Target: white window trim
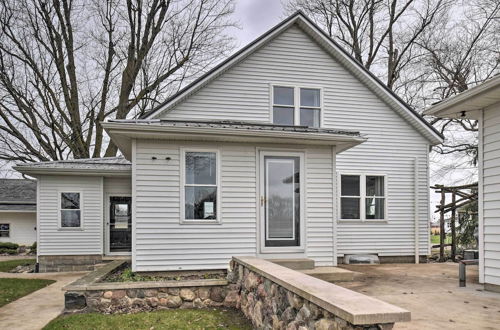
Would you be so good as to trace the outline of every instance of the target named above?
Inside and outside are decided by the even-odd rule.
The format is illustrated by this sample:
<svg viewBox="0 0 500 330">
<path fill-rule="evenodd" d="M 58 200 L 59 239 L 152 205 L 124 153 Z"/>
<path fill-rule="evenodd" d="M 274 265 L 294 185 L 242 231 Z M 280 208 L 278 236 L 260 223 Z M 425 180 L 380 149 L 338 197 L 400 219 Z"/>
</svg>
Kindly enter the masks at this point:
<svg viewBox="0 0 500 330">
<path fill-rule="evenodd" d="M 374 173 L 367 173 L 340 172 L 338 175 L 338 194 L 337 198 L 338 212 L 338 217 L 339 221 L 344 222 L 357 222 L 374 223 L 381 222 L 385 223 L 388 222 L 388 180 L 386 174 Z M 371 196 L 366 196 L 366 176 L 377 176 L 384 177 L 384 219 L 366 219 L 366 198 Z M 343 175 L 346 176 L 360 176 L 360 218 L 356 219 L 343 219 L 342 216 L 341 197 L 352 197 L 356 198 L 359 196 L 348 196 L 350 195 L 343 196 L 341 187 L 342 181 L 341 179 Z"/>
<path fill-rule="evenodd" d="M 76 190 L 59 190 L 58 193 L 58 230 L 65 231 L 82 231 L 84 228 L 84 212 L 82 207 L 83 205 L 83 195 L 82 191 Z M 62 226 L 62 222 L 61 211 L 63 210 L 61 207 L 61 197 L 63 193 L 79 193 L 80 199 L 79 204 L 80 202 L 80 209 L 79 207 L 80 215 L 80 226 L 78 227 L 64 227 Z"/>
<path fill-rule="evenodd" d="M 270 123 L 273 124 L 273 109 L 275 105 L 274 100 L 274 87 L 285 87 L 294 89 L 294 106 L 289 106 L 294 108 L 294 126 L 300 126 L 300 89 L 316 89 L 320 91 L 320 107 L 319 105 L 320 113 L 320 121 L 319 128 L 323 127 L 324 107 L 324 94 L 323 87 L 316 86 L 310 85 L 294 85 L 287 83 L 272 82 L 270 85 Z M 318 109 L 317 107 L 305 107 L 303 108 Z M 277 106 L 288 107 L 285 105 L 276 105 Z"/>
<path fill-rule="evenodd" d="M 0 239 L 5 238 L 11 238 L 12 224 L 9 222 L 0 222 L 0 224 L 5 225 L 9 225 L 8 236 L 0 236 Z M 6 230 L 2 230 L 0 231 L 4 231 Z"/>
<path fill-rule="evenodd" d="M 180 224 L 222 224 L 221 207 L 222 202 L 220 197 L 221 193 L 221 177 L 220 173 L 221 163 L 220 150 L 216 148 L 190 147 L 181 147 L 180 150 Z M 191 219 L 185 219 L 185 179 L 186 181 L 185 172 L 185 156 L 186 152 L 212 152 L 216 154 L 216 185 L 217 189 L 216 200 L 216 219 L 205 220 Z M 201 186 L 208 186 L 206 185 L 198 185 Z M 197 186 L 193 184 L 192 186 Z"/>
</svg>

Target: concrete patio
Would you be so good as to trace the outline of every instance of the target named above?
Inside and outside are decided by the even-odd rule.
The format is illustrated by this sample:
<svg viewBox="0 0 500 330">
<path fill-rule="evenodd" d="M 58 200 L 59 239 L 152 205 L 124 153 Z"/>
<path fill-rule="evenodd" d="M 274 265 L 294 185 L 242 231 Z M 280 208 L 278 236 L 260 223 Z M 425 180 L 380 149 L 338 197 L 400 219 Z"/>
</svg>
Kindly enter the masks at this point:
<svg viewBox="0 0 500 330">
<path fill-rule="evenodd" d="M 458 264 L 452 263 L 418 264 L 346 265 L 342 265 L 343 268 L 358 272 L 352 282 L 340 282 L 335 284 L 372 296 L 410 311 L 412 322 L 396 323 L 394 329 L 498 329 L 500 322 L 500 294 L 484 291 L 482 286 L 477 281 L 478 273 L 477 266 L 468 266 L 467 271 L 467 287 L 461 289 L 458 285 Z"/>
</svg>

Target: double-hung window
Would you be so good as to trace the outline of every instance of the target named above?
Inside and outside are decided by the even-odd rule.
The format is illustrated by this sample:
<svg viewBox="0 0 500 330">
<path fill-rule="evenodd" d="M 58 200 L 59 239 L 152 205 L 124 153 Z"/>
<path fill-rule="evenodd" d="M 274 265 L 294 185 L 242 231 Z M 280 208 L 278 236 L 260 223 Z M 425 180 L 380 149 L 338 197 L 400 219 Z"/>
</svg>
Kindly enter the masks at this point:
<svg viewBox="0 0 500 330">
<path fill-rule="evenodd" d="M 386 220 L 386 178 L 382 175 L 366 175 L 342 174 L 340 177 L 341 182 L 340 193 L 340 218 L 344 220 Z"/>
<path fill-rule="evenodd" d="M 321 90 L 316 88 L 290 87 L 286 86 L 273 86 L 273 104 L 272 111 L 273 123 L 279 125 L 296 125 L 312 127 L 320 127 L 321 123 Z"/>
<path fill-rule="evenodd" d="M 60 192 L 60 228 L 81 228 L 81 194 L 78 192 Z"/>
<path fill-rule="evenodd" d="M 188 222 L 193 221 L 198 222 L 202 221 L 213 222 L 217 222 L 220 218 L 217 205 L 219 192 L 218 185 L 218 161 L 218 152 L 210 150 L 183 150 L 182 155 L 182 164 L 183 168 L 182 183 L 182 191 L 183 201 L 181 206 L 182 210 L 182 215 L 184 222 Z"/>
<path fill-rule="evenodd" d="M 10 224 L 4 223 L 0 223 L 0 237 L 10 237 Z"/>
</svg>

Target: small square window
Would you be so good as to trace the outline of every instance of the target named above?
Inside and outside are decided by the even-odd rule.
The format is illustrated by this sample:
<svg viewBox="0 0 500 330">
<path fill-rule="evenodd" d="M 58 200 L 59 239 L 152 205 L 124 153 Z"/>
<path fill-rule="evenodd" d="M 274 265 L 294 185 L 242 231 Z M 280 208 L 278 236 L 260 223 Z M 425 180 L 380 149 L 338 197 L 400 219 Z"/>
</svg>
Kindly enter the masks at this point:
<svg viewBox="0 0 500 330">
<path fill-rule="evenodd" d="M 0 237 L 10 237 L 10 224 L 2 223 L 4 224 L 0 224 Z"/>
<path fill-rule="evenodd" d="M 275 86 L 274 89 L 273 95 L 274 95 L 273 99 L 273 103 L 276 105 L 280 105 L 293 106 L 294 104 L 294 88 L 292 87 L 283 87 Z"/>
</svg>

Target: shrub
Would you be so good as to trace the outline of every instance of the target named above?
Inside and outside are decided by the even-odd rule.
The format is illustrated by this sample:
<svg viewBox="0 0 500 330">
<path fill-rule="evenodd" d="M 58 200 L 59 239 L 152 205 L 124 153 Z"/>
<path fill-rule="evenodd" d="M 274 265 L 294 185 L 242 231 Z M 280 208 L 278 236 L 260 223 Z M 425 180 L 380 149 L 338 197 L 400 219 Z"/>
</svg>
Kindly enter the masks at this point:
<svg viewBox="0 0 500 330">
<path fill-rule="evenodd" d="M 37 242 L 35 242 L 31 245 L 30 249 L 30 253 L 36 254 L 37 252 Z"/>
<path fill-rule="evenodd" d="M 15 243 L 5 242 L 0 242 L 0 249 L 13 250 L 17 250 L 19 247 L 19 245 Z"/>
<path fill-rule="evenodd" d="M 17 253 L 17 250 L 8 249 L 4 248 L 0 248 L 0 254 L 6 254 L 13 255 Z"/>
</svg>

